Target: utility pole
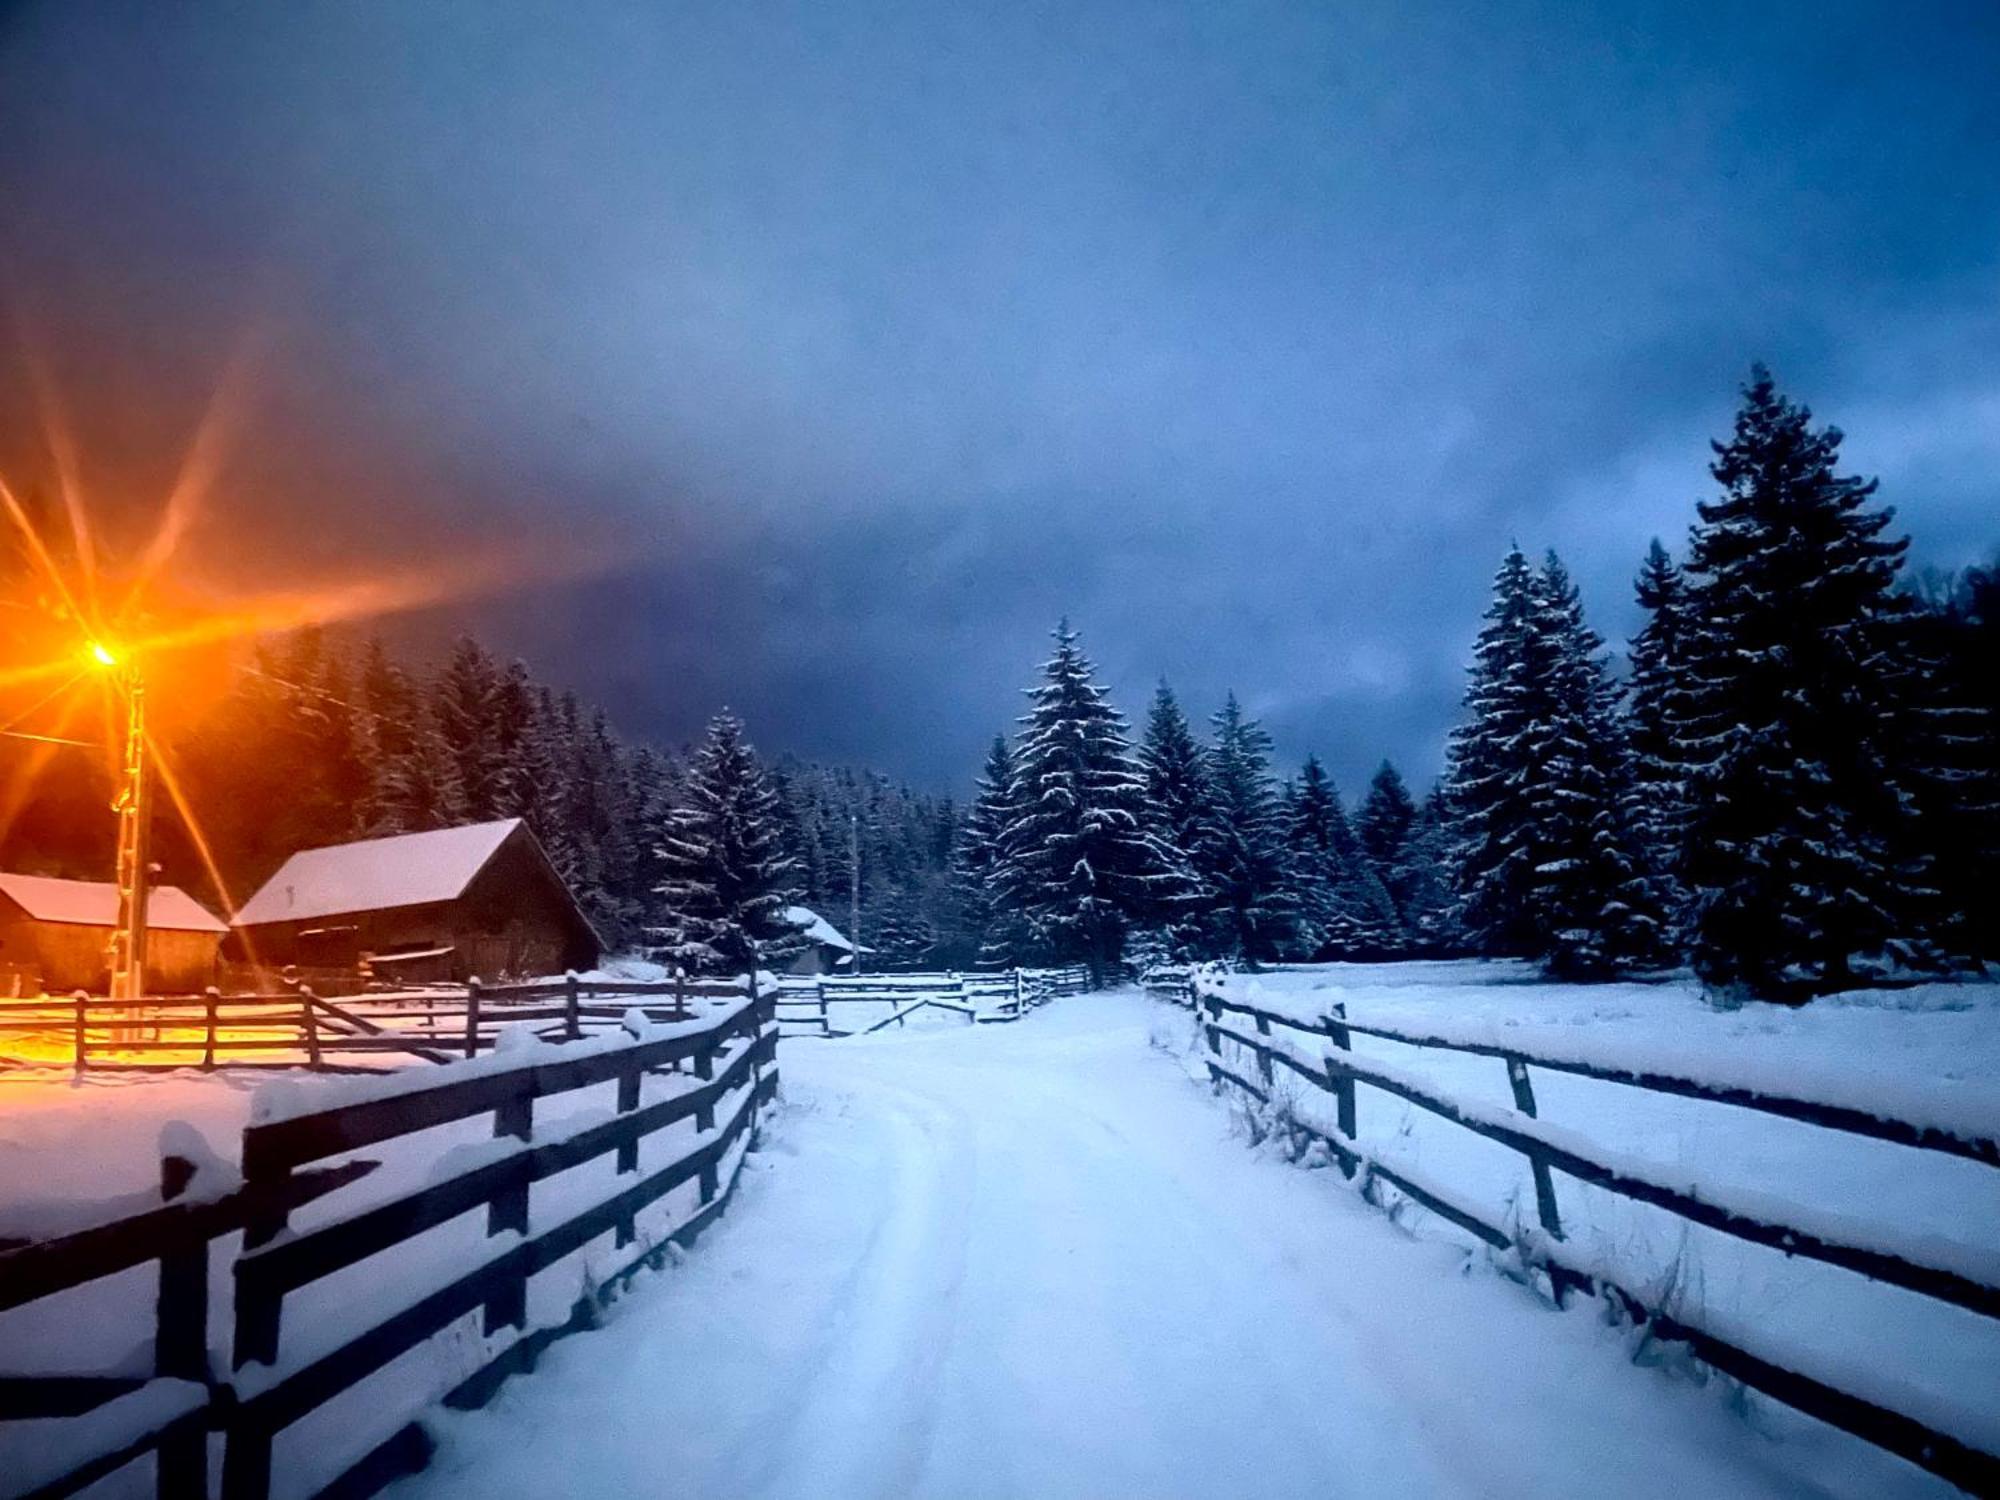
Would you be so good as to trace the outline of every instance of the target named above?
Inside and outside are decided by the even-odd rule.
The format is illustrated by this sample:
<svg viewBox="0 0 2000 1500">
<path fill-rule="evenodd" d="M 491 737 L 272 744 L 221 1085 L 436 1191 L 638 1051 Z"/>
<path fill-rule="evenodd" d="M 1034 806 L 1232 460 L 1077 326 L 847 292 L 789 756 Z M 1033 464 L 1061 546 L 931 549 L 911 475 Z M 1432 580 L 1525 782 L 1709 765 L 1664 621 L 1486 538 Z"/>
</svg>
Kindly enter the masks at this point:
<svg viewBox="0 0 2000 1500">
<path fill-rule="evenodd" d="M 118 919 L 110 944 L 110 999 L 135 1002 L 143 997 L 148 936 L 147 917 L 150 881 L 150 803 L 148 799 L 143 680 L 134 664 L 114 662 L 103 647 L 92 648 L 100 663 L 118 671 L 115 681 L 126 705 L 126 734 L 121 783 L 111 806 L 119 818 L 115 874 L 118 894 Z"/>
<path fill-rule="evenodd" d="M 850 916 L 849 939 L 852 945 L 851 973 L 858 975 L 862 970 L 862 949 L 859 924 L 860 864 L 858 829 L 858 814 L 850 812 Z"/>
</svg>

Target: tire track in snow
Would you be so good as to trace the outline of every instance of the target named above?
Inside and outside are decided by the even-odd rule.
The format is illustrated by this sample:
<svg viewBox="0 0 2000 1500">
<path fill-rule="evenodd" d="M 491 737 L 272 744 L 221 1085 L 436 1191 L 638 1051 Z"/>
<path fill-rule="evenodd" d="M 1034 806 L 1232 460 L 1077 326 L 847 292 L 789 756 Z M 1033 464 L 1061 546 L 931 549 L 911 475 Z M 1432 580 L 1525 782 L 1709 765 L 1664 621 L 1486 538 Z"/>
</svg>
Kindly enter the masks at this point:
<svg viewBox="0 0 2000 1500">
<path fill-rule="evenodd" d="M 966 1117 L 917 1092 L 880 1085 L 868 1088 L 866 1102 L 889 1141 L 888 1182 L 861 1254 L 838 1282 L 838 1293 L 824 1308 L 812 1360 L 787 1383 L 788 1395 L 738 1447 L 746 1495 L 854 1497 L 910 1493 L 923 1464 L 935 1410 L 937 1368 L 947 1353 L 964 1272 L 976 1162 Z"/>
</svg>

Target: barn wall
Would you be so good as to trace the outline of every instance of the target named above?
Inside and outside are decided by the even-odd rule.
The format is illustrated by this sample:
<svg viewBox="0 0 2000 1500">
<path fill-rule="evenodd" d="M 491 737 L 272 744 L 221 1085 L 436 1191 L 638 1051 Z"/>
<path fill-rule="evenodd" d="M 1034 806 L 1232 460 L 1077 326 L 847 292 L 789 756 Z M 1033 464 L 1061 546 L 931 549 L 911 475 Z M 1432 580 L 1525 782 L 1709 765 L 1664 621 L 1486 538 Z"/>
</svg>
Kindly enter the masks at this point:
<svg viewBox="0 0 2000 1500">
<path fill-rule="evenodd" d="M 94 994 L 105 994 L 109 984 L 109 928 L 69 923 L 45 923 L 11 919 L 0 921 L 0 966 L 18 967 L 38 975 L 43 991 L 63 994 L 80 988 Z M 149 993 L 181 993 L 198 991 L 217 981 L 220 938 L 218 934 L 155 929 L 149 932 L 145 987 Z"/>
<path fill-rule="evenodd" d="M 524 831 L 511 835 L 454 906 L 463 969 L 459 976 L 542 975 L 595 968 L 601 954 L 595 936 L 577 913 L 570 894 Z"/>
</svg>

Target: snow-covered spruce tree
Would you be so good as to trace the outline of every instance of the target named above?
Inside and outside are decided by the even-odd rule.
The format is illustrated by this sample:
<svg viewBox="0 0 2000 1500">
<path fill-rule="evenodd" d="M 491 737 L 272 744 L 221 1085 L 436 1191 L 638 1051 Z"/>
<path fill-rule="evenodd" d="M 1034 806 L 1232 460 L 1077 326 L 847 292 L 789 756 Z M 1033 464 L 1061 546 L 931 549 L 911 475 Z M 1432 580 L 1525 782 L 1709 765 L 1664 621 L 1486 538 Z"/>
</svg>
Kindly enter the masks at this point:
<svg viewBox="0 0 2000 1500">
<path fill-rule="evenodd" d="M 1692 622 L 1686 671 L 1676 702 L 1676 739 L 1689 763 L 1683 871 L 1692 894 L 1691 949 L 1696 972 L 1716 991 L 1794 1003 L 1862 981 L 1856 959 L 1908 961 L 1922 955 L 1928 889 L 1911 768 L 1898 762 L 1907 734 L 1896 719 L 1917 707 L 1894 586 L 1908 541 L 1884 535 L 1894 512 L 1868 504 L 1876 483 L 1836 472 L 1841 432 L 1812 426 L 1810 412 L 1779 394 L 1767 370 L 1754 366 L 1729 442 L 1713 444 L 1719 497 L 1699 503 L 1687 564 Z"/>
<path fill-rule="evenodd" d="M 1448 812 L 1441 786 L 1434 785 L 1421 807 L 1406 847 L 1401 878 L 1404 890 L 1402 908 L 1405 952 L 1428 954 L 1448 954 L 1462 951 L 1465 942 L 1457 923 L 1457 908 L 1450 881 L 1451 837 Z"/>
<path fill-rule="evenodd" d="M 1405 951 L 1411 942 L 1406 908 L 1415 873 L 1409 868 L 1410 846 L 1418 815 L 1418 808 L 1399 771 L 1386 758 L 1374 773 L 1354 821 L 1355 835 L 1363 859 L 1392 899 L 1391 923 L 1383 934 L 1384 956 Z"/>
<path fill-rule="evenodd" d="M 432 699 L 435 721 L 450 760 L 467 821 L 484 822 L 503 815 L 502 804 L 505 776 L 505 751 L 494 717 L 500 678 L 497 667 L 486 650 L 470 637 L 459 637 L 433 687 Z"/>
<path fill-rule="evenodd" d="M 1926 844 L 1936 859 L 1934 884 L 1941 896 L 1936 926 L 1949 953 L 1989 962 L 2000 961 L 2000 669 L 2000 564 L 1970 568 L 1951 580 L 1914 615 L 1915 653 L 1926 674 L 1931 712 L 1923 717 L 1922 774 L 1916 789 L 1928 832 Z"/>
<path fill-rule="evenodd" d="M 658 854 L 664 874 L 658 893 L 662 907 L 655 951 L 661 959 L 700 973 L 741 973 L 791 957 L 804 945 L 801 934 L 783 915 L 795 899 L 791 862 L 779 849 L 775 798 L 738 719 L 726 710 L 714 719 L 688 770 L 681 803 L 670 812 Z"/>
<path fill-rule="evenodd" d="M 1212 719 L 1214 739 L 1207 755 L 1214 825 L 1210 841 L 1200 855 L 1200 868 L 1214 899 L 1209 924 L 1215 952 L 1238 955 L 1253 964 L 1276 960 L 1294 944 L 1298 915 L 1290 887 L 1283 809 L 1269 765 L 1271 741 L 1259 723 L 1245 715 L 1233 692 Z"/>
<path fill-rule="evenodd" d="M 1024 960 L 1025 926 L 1016 915 L 995 905 L 994 873 L 1001 856 L 1001 842 L 1013 812 L 1015 789 L 1014 758 L 1004 735 L 994 737 L 971 804 L 959 825 L 952 869 L 965 945 L 980 963 L 1004 967 Z"/>
<path fill-rule="evenodd" d="M 535 687 L 526 664 L 517 657 L 495 678 L 489 720 L 496 762 L 493 790 L 493 812 L 497 817 L 525 817 L 535 802 L 534 769 L 531 764 L 535 706 Z"/>
<path fill-rule="evenodd" d="M 429 830 L 465 822 L 466 809 L 454 766 L 424 694 L 388 656 L 379 639 L 372 639 L 365 650 L 359 688 L 371 740 L 367 752 L 370 776 L 364 832 L 375 835 Z"/>
<path fill-rule="evenodd" d="M 1290 785 L 1285 804 L 1290 875 L 1298 919 L 1291 956 L 1301 959 L 1378 957 L 1392 946 L 1397 923 L 1393 901 L 1370 865 L 1361 855 L 1335 785 L 1316 755 L 1309 755 L 1296 782 Z"/>
<path fill-rule="evenodd" d="M 1453 877 L 1459 898 L 1458 919 L 1473 947 L 1489 956 L 1526 954 L 1535 944 L 1527 904 L 1532 865 L 1526 838 L 1528 823 L 1525 746 L 1532 709 L 1528 676 L 1528 636 L 1534 607 L 1532 570 L 1517 545 L 1509 550 L 1495 576 L 1492 599 L 1475 645 L 1464 701 L 1465 720 L 1451 734 L 1446 789 L 1453 836 Z"/>
<path fill-rule="evenodd" d="M 1689 604 L 1684 576 L 1656 538 L 1634 584 L 1637 601 L 1647 612 L 1646 622 L 1629 643 L 1630 680 L 1626 725 L 1631 767 L 1632 825 L 1654 887 L 1654 902 L 1666 916 L 1669 937 L 1677 943 L 1684 900 L 1678 876 L 1687 771 L 1676 738 L 1672 701 L 1684 674 L 1689 624 Z"/>
<path fill-rule="evenodd" d="M 1056 647 L 1037 686 L 1027 691 L 1034 706 L 1024 718 L 1014 759 L 1015 792 L 993 872 L 995 910 L 1023 921 L 1036 957 L 1058 963 L 1085 962 L 1097 984 L 1111 979 L 1120 964 L 1126 931 L 1153 907 L 1164 861 L 1146 827 L 1145 784 L 1132 757 L 1123 718 L 1111 704 L 1065 620 L 1054 632 Z"/>
<path fill-rule="evenodd" d="M 1202 921 L 1212 898 L 1198 871 L 1197 859 L 1214 838 L 1215 824 L 1205 752 L 1197 740 L 1170 686 L 1163 680 L 1158 684 L 1138 753 L 1146 787 L 1147 825 L 1161 851 L 1163 867 L 1155 909 L 1147 915 L 1147 924 L 1162 934 L 1158 946 L 1170 957 L 1185 957 L 1199 950 Z"/>
<path fill-rule="evenodd" d="M 1585 622 L 1578 591 L 1552 551 L 1533 583 L 1527 656 L 1531 706 L 1523 741 L 1526 840 L 1529 851 L 1526 902 L 1533 940 L 1530 951 L 1558 979 L 1597 979 L 1660 963 L 1665 956 L 1662 917 L 1633 818 L 1629 758 L 1617 709 L 1617 690 L 1605 669 L 1602 640 Z"/>
</svg>

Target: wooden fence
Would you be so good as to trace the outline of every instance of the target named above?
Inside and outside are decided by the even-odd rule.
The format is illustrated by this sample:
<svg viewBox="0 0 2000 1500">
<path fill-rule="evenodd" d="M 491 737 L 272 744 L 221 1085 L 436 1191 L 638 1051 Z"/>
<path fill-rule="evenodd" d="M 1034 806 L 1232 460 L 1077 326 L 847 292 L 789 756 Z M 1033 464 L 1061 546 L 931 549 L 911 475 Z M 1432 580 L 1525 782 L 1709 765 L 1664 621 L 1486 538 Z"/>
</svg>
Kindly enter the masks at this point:
<svg viewBox="0 0 2000 1500">
<path fill-rule="evenodd" d="M 1381 1182 L 1497 1250 L 1518 1253 L 1526 1266 L 1546 1276 L 1558 1307 L 1569 1290 L 1605 1296 L 1657 1338 L 1680 1343 L 1706 1364 L 1794 1408 L 1869 1441 L 1974 1494 L 2000 1494 L 2000 1459 L 1918 1419 L 1771 1360 L 1658 1308 L 1567 1248 L 1552 1178 L 1555 1172 L 1746 1241 L 1839 1267 L 1985 1316 L 2000 1318 L 2000 1288 L 1913 1248 L 1891 1250 L 1782 1222 L 1768 1197 L 1732 1207 L 1726 1194 L 1693 1192 L 1631 1160 L 1604 1161 L 1573 1134 L 1540 1123 L 1529 1067 L 1743 1108 L 1833 1130 L 2000 1166 L 2000 1141 L 1919 1124 L 1845 1105 L 1808 1100 L 1639 1067 L 1626 1068 L 1349 1019 L 1340 1004 L 1313 1021 L 1229 998 L 1225 982 L 1196 969 L 1149 973 L 1143 983 L 1156 997 L 1195 1011 L 1206 1042 L 1210 1081 L 1271 1105 L 1279 1069 L 1333 1098 L 1333 1130 L 1287 1110 L 1280 1128 L 1320 1140 L 1371 1203 Z M 1510 1232 L 1482 1209 L 1408 1168 L 1380 1161 L 1357 1140 L 1357 1094 L 1362 1086 L 1382 1091 L 1524 1156 L 1533 1182 L 1539 1231 Z M 1497 1059 L 1504 1065 L 1514 1109 L 1450 1096 L 1421 1075 L 1352 1053 L 1353 1036 Z M 1301 1054 L 1291 1038 L 1304 1038 L 1319 1060 Z"/>
<path fill-rule="evenodd" d="M 638 982 L 569 977 L 528 983 L 447 985 L 329 998 L 307 985 L 273 994 L 167 996 L 120 1002 L 79 992 L 69 997 L 0 1000 L 0 1055 L 7 1054 L 9 1040 L 32 1044 L 14 1055 L 40 1062 L 68 1062 L 79 1075 L 87 1071 L 143 1071 L 182 1067 L 307 1067 L 326 1071 L 379 1070 L 385 1060 L 442 1062 L 487 1050 L 504 1027 L 526 1024 L 548 1039 L 569 1039 L 616 1030 L 627 1010 L 636 1006 L 654 1020 L 688 1019 L 703 1002 L 734 1002 L 749 994 L 749 980 Z"/>
<path fill-rule="evenodd" d="M 1090 985 L 1086 969 L 1075 967 L 1063 969 L 1023 969 L 967 974 L 955 972 L 858 976 L 781 976 L 778 980 L 779 1021 L 793 1034 L 845 1037 L 903 1025 L 909 1016 L 927 1008 L 958 1014 L 968 1023 L 1014 1021 L 1053 998 L 1084 993 Z M 888 1013 L 836 1021 L 836 1008 L 863 1005 Z"/>
<path fill-rule="evenodd" d="M 688 1244 L 726 1205 L 777 1079 L 774 997 L 738 996 L 736 1004 L 697 1021 L 522 1052 L 520 1061 L 408 1077 L 414 1086 L 248 1127 L 243 1137 L 242 1186 L 196 1203 L 184 1199 L 194 1168 L 177 1157 L 164 1161 L 160 1204 L 77 1233 L 0 1250 L 0 1312 L 61 1294 L 89 1296 L 106 1277 L 157 1262 L 156 1326 L 132 1334 L 153 1336 L 152 1376 L 0 1376 L 0 1419 L 73 1418 L 90 1433 L 89 1452 L 0 1475 L 0 1494 L 48 1498 L 73 1494 L 151 1453 L 162 1500 L 209 1495 L 209 1433 L 224 1435 L 220 1493 L 228 1500 L 261 1500 L 271 1490 L 273 1441 L 285 1429 L 472 1312 L 482 1314 L 484 1363 L 443 1398 L 454 1406 L 481 1405 L 508 1375 L 528 1370 L 549 1341 L 591 1324 L 599 1300 L 675 1244 Z M 284 1313 L 287 1296 L 482 1207 L 489 1246 L 441 1286 L 400 1295 L 374 1279 L 379 1304 L 343 1310 L 358 1330 L 324 1353 L 288 1354 Z M 290 1228 L 291 1213 L 378 1167 L 346 1154 L 485 1115 L 506 1147 L 393 1196 L 301 1229 Z M 529 1326 L 529 1278 L 608 1234 L 620 1261 L 560 1326 Z M 428 1459 L 429 1440 L 412 1419 L 318 1493 L 364 1497 Z M 207 1344 L 211 1246 L 241 1232 L 233 1263 L 233 1373 L 211 1372 Z M 533 1187 L 573 1167 L 611 1157 L 615 1187 L 555 1222 L 529 1213 Z M 616 1114 L 537 1140 L 535 1102 L 606 1084 L 616 1088 Z M 696 1183 L 694 1206 L 653 1243 L 638 1247 L 637 1215 L 686 1183 Z M 641 1141 L 690 1118 L 695 1132 L 669 1160 L 640 1169 Z M 671 1072 L 667 1096 L 642 1103 L 642 1080 Z"/>
</svg>

